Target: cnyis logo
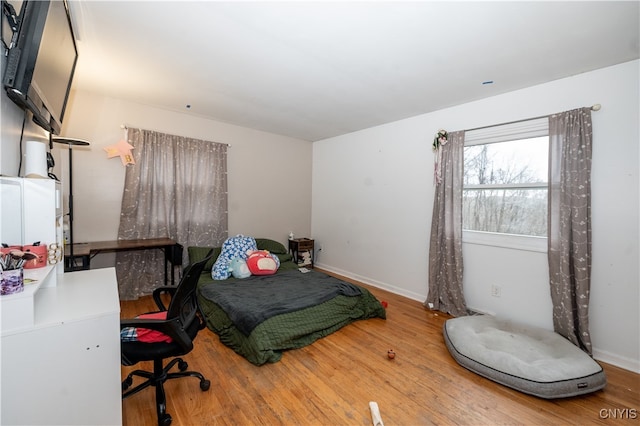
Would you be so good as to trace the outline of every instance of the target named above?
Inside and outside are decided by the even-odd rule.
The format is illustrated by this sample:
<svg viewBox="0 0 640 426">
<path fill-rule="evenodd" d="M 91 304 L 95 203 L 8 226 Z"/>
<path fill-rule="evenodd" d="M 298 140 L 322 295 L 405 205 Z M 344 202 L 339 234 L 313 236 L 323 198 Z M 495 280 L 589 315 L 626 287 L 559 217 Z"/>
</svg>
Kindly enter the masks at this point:
<svg viewBox="0 0 640 426">
<path fill-rule="evenodd" d="M 599 417 L 602 419 L 627 419 L 631 420 L 638 419 L 638 410 L 634 408 L 617 408 L 613 409 L 601 409 L 599 412 Z"/>
</svg>

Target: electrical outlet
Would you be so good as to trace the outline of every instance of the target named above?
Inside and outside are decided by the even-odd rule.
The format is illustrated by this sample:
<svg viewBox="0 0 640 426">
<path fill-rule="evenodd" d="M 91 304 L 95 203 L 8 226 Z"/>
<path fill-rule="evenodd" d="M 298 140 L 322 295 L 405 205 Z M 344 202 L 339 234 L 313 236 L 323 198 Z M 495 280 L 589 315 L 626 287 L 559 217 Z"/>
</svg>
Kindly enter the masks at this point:
<svg viewBox="0 0 640 426">
<path fill-rule="evenodd" d="M 494 297 L 500 297 L 501 295 L 501 287 L 496 285 L 492 285 L 491 288 L 491 295 Z"/>
</svg>

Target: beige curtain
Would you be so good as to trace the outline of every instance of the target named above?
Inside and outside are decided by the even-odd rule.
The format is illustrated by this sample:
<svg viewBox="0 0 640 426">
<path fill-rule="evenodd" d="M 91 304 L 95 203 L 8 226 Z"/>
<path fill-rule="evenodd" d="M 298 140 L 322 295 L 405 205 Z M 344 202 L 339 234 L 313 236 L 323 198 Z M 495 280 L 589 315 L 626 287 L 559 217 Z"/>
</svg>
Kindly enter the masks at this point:
<svg viewBox="0 0 640 426">
<path fill-rule="evenodd" d="M 549 116 L 549 155 L 548 254 L 554 330 L 571 341 L 587 353 L 592 354 L 588 313 L 590 293 L 591 258 L 591 183 L 592 129 L 590 108 L 582 108 Z"/>
<path fill-rule="evenodd" d="M 227 238 L 227 145 L 218 143 L 188 138 L 139 129 L 128 129 L 128 141 L 133 147 L 134 165 L 127 166 L 121 211 L 118 239 L 172 238 L 185 247 L 192 246 L 219 246 Z M 150 293 L 159 286 L 164 285 L 164 254 L 159 250 L 141 250 L 116 253 L 116 270 L 121 300 L 131 300 Z M 183 262 L 187 262 L 185 252 Z"/>
<path fill-rule="evenodd" d="M 427 307 L 449 313 L 454 316 L 463 316 L 467 314 L 462 285 L 463 268 L 462 253 L 462 202 L 464 131 L 449 132 L 449 141 L 440 148 L 439 155 L 441 178 L 435 189 L 435 194 L 431 230 L 429 254 L 429 290 L 427 300 L 423 303 Z"/>
</svg>

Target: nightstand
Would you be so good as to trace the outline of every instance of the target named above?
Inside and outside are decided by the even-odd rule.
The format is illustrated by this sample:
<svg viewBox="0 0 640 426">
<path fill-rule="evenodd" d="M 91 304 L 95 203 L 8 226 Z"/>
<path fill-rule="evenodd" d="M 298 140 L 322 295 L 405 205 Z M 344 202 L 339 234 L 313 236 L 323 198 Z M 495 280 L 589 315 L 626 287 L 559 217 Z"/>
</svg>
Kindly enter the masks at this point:
<svg viewBox="0 0 640 426">
<path fill-rule="evenodd" d="M 305 266 L 309 266 L 313 269 L 314 261 L 314 240 L 307 238 L 299 238 L 295 239 L 289 239 L 289 253 L 291 253 L 293 257 L 293 261 L 301 267 Z M 302 263 L 306 259 L 300 257 L 300 253 L 309 252 L 310 255 L 307 261 L 311 263 Z"/>
</svg>

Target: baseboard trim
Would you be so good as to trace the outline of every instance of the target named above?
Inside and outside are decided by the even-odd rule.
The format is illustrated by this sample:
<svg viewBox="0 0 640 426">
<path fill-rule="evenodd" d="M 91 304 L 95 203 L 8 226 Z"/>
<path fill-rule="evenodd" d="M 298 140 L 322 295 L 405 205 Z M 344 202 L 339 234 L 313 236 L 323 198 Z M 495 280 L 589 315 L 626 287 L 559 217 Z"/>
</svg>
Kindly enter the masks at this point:
<svg viewBox="0 0 640 426">
<path fill-rule="evenodd" d="M 315 267 L 343 276 L 380 289 L 388 291 L 395 294 L 403 296 L 416 301 L 423 302 L 426 298 L 426 296 L 411 292 L 404 289 L 363 276 L 356 274 L 337 268 L 332 267 L 328 265 L 319 263 L 315 263 Z"/>
<path fill-rule="evenodd" d="M 594 347 L 592 352 L 594 359 L 609 364 L 616 366 L 620 368 L 634 372 L 640 374 L 640 361 L 617 355 L 607 351 L 600 350 Z"/>
</svg>

